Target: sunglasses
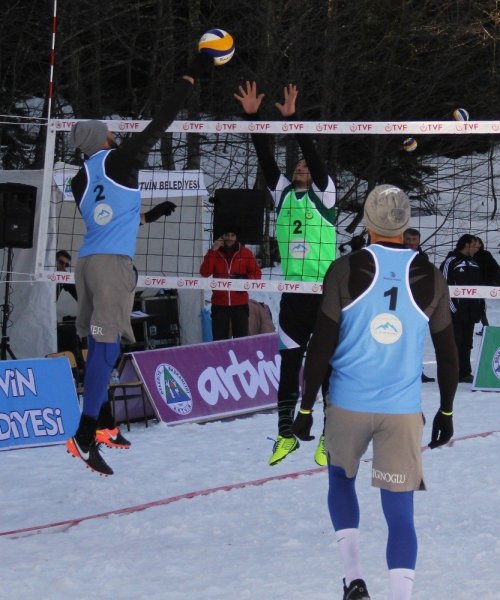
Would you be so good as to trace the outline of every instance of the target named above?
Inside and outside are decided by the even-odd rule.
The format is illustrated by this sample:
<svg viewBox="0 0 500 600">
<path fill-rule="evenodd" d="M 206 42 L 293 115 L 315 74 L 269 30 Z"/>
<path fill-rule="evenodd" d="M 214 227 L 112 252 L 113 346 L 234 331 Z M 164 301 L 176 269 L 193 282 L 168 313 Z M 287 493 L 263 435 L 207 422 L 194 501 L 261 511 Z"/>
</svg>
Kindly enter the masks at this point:
<svg viewBox="0 0 500 600">
<path fill-rule="evenodd" d="M 58 265 L 65 267 L 68 267 L 72 264 L 69 262 L 67 262 L 63 260 L 59 260 L 57 261 Z"/>
</svg>

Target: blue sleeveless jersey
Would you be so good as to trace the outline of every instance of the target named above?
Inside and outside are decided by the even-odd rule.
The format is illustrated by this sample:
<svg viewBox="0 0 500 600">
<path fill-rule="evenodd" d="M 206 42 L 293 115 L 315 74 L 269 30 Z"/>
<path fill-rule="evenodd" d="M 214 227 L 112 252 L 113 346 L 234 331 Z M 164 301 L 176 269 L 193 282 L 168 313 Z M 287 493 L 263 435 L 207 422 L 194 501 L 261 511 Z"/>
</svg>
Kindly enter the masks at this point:
<svg viewBox="0 0 500 600">
<path fill-rule="evenodd" d="M 87 229 L 79 254 L 80 258 L 97 254 L 109 254 L 126 255 L 133 259 L 135 254 L 137 233 L 140 225 L 140 210 L 141 204 L 140 191 L 120 185 L 106 176 L 104 167 L 105 159 L 111 150 L 104 150 L 98 152 L 85 162 L 85 167 L 87 178 L 87 185 L 80 204 L 80 210 Z"/>
<path fill-rule="evenodd" d="M 417 254 L 412 250 L 385 247 L 375 244 L 366 249 L 374 255 L 376 270 L 374 280 L 370 286 L 363 294 L 342 310 L 338 345 L 330 362 L 333 369 L 330 379 L 329 398 L 332 404 L 351 411 L 396 414 L 414 413 L 421 411 L 421 379 L 423 348 L 427 329 L 428 319 L 414 301 L 409 284 L 409 270 L 411 262 Z"/>
</svg>

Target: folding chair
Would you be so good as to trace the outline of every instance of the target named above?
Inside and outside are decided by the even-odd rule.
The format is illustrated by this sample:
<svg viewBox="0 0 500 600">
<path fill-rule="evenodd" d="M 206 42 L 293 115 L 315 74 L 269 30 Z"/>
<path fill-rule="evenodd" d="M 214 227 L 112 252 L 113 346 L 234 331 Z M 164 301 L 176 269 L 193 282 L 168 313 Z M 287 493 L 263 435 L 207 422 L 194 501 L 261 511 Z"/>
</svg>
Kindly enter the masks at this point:
<svg viewBox="0 0 500 600">
<path fill-rule="evenodd" d="M 110 383 L 108 389 L 108 399 L 112 408 L 113 417 L 116 419 L 116 402 L 124 402 L 125 420 L 128 432 L 130 430 L 130 422 L 128 402 L 141 397 L 143 416 L 145 426 L 148 427 L 148 416 L 146 395 L 142 380 L 138 380 L 123 382 L 119 381 Z M 118 367 L 118 372 L 121 374 L 124 364 L 123 356 Z"/>
</svg>

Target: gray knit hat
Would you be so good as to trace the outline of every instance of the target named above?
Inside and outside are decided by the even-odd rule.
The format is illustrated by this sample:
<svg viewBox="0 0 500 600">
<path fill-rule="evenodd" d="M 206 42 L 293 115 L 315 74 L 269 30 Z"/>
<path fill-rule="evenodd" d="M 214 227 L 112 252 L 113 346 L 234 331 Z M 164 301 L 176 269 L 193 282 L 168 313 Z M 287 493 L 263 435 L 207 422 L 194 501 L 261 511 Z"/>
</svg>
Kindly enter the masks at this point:
<svg viewBox="0 0 500 600">
<path fill-rule="evenodd" d="M 375 187 L 369 194 L 364 205 L 364 222 L 367 228 L 382 236 L 389 237 L 396 237 L 403 233 L 407 227 L 411 216 L 411 209 L 409 199 L 403 191 L 394 185 L 384 184 Z"/>
<path fill-rule="evenodd" d="M 70 141 L 76 148 L 80 148 L 85 155 L 91 156 L 103 147 L 106 142 L 106 137 L 108 130 L 106 124 L 98 120 L 90 120 L 86 121 L 80 121 L 72 127 Z"/>
</svg>

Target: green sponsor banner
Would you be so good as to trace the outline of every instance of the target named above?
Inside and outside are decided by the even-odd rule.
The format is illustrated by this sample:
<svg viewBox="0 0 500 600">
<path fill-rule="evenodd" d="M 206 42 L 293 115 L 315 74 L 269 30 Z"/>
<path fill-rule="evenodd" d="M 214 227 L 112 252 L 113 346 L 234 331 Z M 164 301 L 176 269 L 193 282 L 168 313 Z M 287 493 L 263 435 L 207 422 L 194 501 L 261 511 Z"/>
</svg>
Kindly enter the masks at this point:
<svg viewBox="0 0 500 600">
<path fill-rule="evenodd" d="M 492 391 L 500 390 L 500 327 L 487 326 L 484 329 L 482 342 L 479 354 L 479 358 L 472 388 L 477 390 Z"/>
</svg>

